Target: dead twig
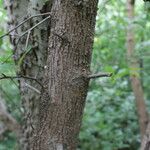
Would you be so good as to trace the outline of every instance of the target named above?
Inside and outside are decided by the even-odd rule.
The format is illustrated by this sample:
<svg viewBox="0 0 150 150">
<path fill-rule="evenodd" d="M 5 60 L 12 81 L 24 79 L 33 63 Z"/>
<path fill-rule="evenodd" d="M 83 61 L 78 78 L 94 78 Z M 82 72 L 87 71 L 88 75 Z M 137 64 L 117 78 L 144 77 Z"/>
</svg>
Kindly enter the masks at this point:
<svg viewBox="0 0 150 150">
<path fill-rule="evenodd" d="M 49 14 L 49 16 L 45 18 L 41 21 L 26 31 L 19 37 L 21 38 L 22 37 L 30 31 L 31 31 L 38 26 L 50 18 L 51 16 Z"/>
<path fill-rule="evenodd" d="M 26 83 L 25 82 L 25 86 L 29 88 L 39 94 L 41 94 L 41 92 L 39 90 L 32 86 Z"/>
<path fill-rule="evenodd" d="M 22 37 L 28 33 L 29 33 L 35 28 L 50 18 L 51 16 L 49 14 L 49 16 L 45 18 L 41 21 L 26 31 L 21 35 L 20 36 L 16 44 L 16 48 L 19 43 Z"/>
<path fill-rule="evenodd" d="M 0 39 L 4 37 L 9 35 L 10 33 L 18 28 L 31 19 L 37 17 L 41 16 L 48 15 L 50 16 L 51 12 L 48 12 L 46 13 L 34 15 L 28 18 L 20 23 L 12 29 L 5 34 L 1 36 L 0 35 Z"/>
<path fill-rule="evenodd" d="M 112 73 L 96 73 L 98 74 L 93 74 L 88 76 L 88 79 L 93 79 L 103 77 L 111 77 L 112 75 Z"/>
<path fill-rule="evenodd" d="M 25 46 L 25 50 L 27 50 L 28 44 L 29 43 L 29 39 L 31 31 L 28 31 L 28 33 Z"/>
<path fill-rule="evenodd" d="M 0 80 L 7 79 L 17 79 L 22 78 L 26 79 L 33 80 L 39 84 L 43 89 L 44 87 L 41 82 L 39 82 L 36 78 L 22 75 L 16 76 L 8 76 L 4 74 L 2 74 L 2 77 L 1 75 Z"/>
</svg>

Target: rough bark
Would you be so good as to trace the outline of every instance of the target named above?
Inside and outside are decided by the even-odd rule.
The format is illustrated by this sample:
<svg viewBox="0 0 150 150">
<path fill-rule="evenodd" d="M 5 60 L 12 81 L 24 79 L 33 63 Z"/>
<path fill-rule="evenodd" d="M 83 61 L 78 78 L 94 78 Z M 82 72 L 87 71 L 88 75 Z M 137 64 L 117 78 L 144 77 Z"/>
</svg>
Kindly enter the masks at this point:
<svg viewBox="0 0 150 150">
<path fill-rule="evenodd" d="M 33 143 L 32 148 L 38 150 L 42 149 L 45 150 L 60 150 L 58 149 L 67 150 L 75 150 L 77 145 L 77 137 L 79 133 L 81 123 L 82 115 L 86 97 L 88 86 L 89 79 L 87 78 L 90 71 L 90 64 L 93 40 L 93 36 L 94 30 L 96 13 L 97 1 L 88 1 L 84 3 L 80 3 L 80 5 L 76 5 L 74 2 L 69 0 L 62 1 L 58 1 L 53 2 L 51 13 L 52 11 L 51 25 L 48 54 L 47 69 L 45 76 L 46 78 L 44 85 L 46 85 L 41 98 L 40 104 L 40 108 L 38 126 Z"/>
<path fill-rule="evenodd" d="M 135 98 L 137 109 L 138 117 L 140 126 L 141 140 L 143 136 L 144 136 L 148 122 L 148 114 L 146 110 L 146 107 L 144 99 L 144 95 L 140 79 L 136 72 L 138 72 L 140 67 L 138 62 L 139 62 L 135 55 L 134 56 L 134 51 L 135 43 L 133 22 L 134 18 L 134 0 L 127 0 L 127 10 L 128 14 L 129 22 L 127 33 L 127 55 L 128 63 L 130 70 L 130 76 L 131 84 Z"/>
<path fill-rule="evenodd" d="M 32 149 L 39 150 L 75 150 L 77 145 L 77 137 L 79 133 L 84 105 L 88 87 L 89 80 L 88 76 L 90 73 L 90 64 L 93 40 L 95 21 L 97 6 L 97 0 L 65 0 L 45 1 L 33 0 L 27 1 L 21 0 L 17 0 L 10 4 L 7 3 L 7 9 L 11 18 L 10 27 L 18 24 L 19 18 L 24 18 L 25 13 L 31 15 L 51 11 L 51 17 L 50 21 L 46 22 L 34 29 L 31 33 L 29 43 L 31 47 L 30 53 L 26 55 L 22 63 L 18 74 L 35 77 L 45 85 L 43 89 L 32 80 L 20 80 L 20 86 L 23 104 L 24 108 L 25 124 L 23 131 L 24 138 L 22 142 L 22 150 Z M 25 53 L 24 49 L 27 37 L 23 37 L 17 46 L 17 49 L 14 51 L 16 63 L 18 62 L 20 57 Z M 27 29 L 34 25 L 43 18 L 39 17 L 26 24 L 16 31 L 18 34 L 22 34 Z M 42 93 L 39 95 L 25 86 L 25 82 L 37 89 Z M 10 38 L 15 47 L 18 40 L 14 35 Z M 49 43 L 47 42 L 49 35 Z M 10 2 L 9 0 L 5 1 Z"/>
<path fill-rule="evenodd" d="M 35 18 L 34 18 L 24 24 L 19 28 L 18 28 L 12 32 L 10 38 L 11 42 L 14 47 L 13 51 L 14 55 L 13 56 L 16 63 L 17 69 L 17 75 L 22 75 L 36 78 L 38 81 L 42 81 L 44 76 L 43 77 L 44 67 L 46 64 L 47 57 L 48 41 L 50 25 L 50 20 L 48 20 L 44 22 L 33 30 L 32 31 L 29 37 L 29 40 L 27 49 L 25 49 L 27 34 L 23 37 L 21 38 L 19 44 L 18 41 L 20 35 L 21 35 L 27 30 L 48 16 L 40 16 Z M 41 92 L 41 86 L 38 84 L 33 80 L 23 79 L 19 79 L 20 85 L 20 90 L 22 102 L 23 112 L 22 117 L 23 115 L 22 128 L 22 138 L 19 139 L 21 144 L 20 148 L 21 150 L 25 150 L 30 149 L 30 143 L 33 132 L 35 127 L 34 127 L 37 122 L 38 112 L 38 106 L 40 98 L 40 94 L 38 93 L 34 90 L 32 89 L 36 89 Z M 8 28 L 9 30 L 13 28 L 21 22 L 28 18 L 30 16 L 34 16 L 32 15 L 48 12 L 51 10 L 51 1 L 42 0 L 32 0 L 28 1 L 24 0 L 14 0 L 16 1 L 9 0 L 5 0 L 5 6 L 7 10 L 9 19 L 8 24 Z M 21 58 L 24 54 L 24 57 L 21 63 L 19 63 Z M 27 54 L 26 52 L 28 48 L 32 48 L 31 49 Z"/>
<path fill-rule="evenodd" d="M 150 150 L 150 122 L 147 126 L 146 132 L 144 136 L 142 141 L 141 148 L 140 150 Z"/>
</svg>

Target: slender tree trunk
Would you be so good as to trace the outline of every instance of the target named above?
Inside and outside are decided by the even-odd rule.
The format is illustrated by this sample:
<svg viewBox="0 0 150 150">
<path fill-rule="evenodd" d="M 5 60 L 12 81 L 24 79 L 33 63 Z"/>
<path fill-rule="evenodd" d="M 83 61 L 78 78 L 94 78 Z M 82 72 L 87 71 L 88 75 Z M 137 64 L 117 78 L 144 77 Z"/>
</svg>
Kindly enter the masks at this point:
<svg viewBox="0 0 150 150">
<path fill-rule="evenodd" d="M 148 121 L 148 114 L 146 110 L 146 107 L 144 99 L 144 95 L 141 83 L 139 76 L 137 76 L 137 70 L 138 72 L 140 67 L 138 61 L 138 60 L 134 54 L 135 41 L 134 34 L 133 19 L 134 21 L 134 0 L 127 0 L 127 9 L 129 21 L 128 29 L 127 34 L 127 57 L 130 70 L 130 78 L 133 91 L 134 92 L 137 109 L 138 116 L 139 120 L 140 128 L 141 137 L 143 137 L 145 133 Z"/>
<path fill-rule="evenodd" d="M 142 141 L 141 148 L 140 150 L 150 150 L 150 123 L 148 123 L 145 135 L 144 136 Z"/>
<path fill-rule="evenodd" d="M 21 39 L 17 46 L 17 48 L 14 52 L 15 59 L 20 69 L 17 73 L 26 76 L 34 77 L 44 85 L 41 88 L 35 81 L 24 79 L 20 80 L 20 86 L 24 110 L 25 122 L 23 130 L 24 138 L 22 142 L 22 149 L 25 150 L 29 149 L 40 150 L 75 150 L 77 145 L 77 138 L 79 133 L 88 86 L 89 80 L 88 76 L 90 73 L 90 65 L 91 57 L 96 14 L 97 8 L 97 0 L 50 0 L 46 1 L 30 0 L 29 2 L 22 0 L 17 0 L 11 4 L 9 0 L 6 0 L 6 5 L 11 19 L 10 26 L 16 26 L 21 18 L 25 19 L 25 14 L 33 15 L 38 13 L 51 12 L 50 19 L 44 22 Z M 41 16 L 35 18 L 31 21 L 24 24 L 21 28 L 16 31 L 11 38 L 11 40 L 15 47 L 17 43 L 16 33 L 21 34 L 23 33 L 32 26 L 35 25 L 47 16 Z M 27 45 L 32 49 L 27 52 L 26 45 Z M 22 61 L 20 64 L 20 57 Z M 28 41 L 29 35 L 31 36 Z M 34 91 L 40 91 L 37 93 Z"/>
</svg>

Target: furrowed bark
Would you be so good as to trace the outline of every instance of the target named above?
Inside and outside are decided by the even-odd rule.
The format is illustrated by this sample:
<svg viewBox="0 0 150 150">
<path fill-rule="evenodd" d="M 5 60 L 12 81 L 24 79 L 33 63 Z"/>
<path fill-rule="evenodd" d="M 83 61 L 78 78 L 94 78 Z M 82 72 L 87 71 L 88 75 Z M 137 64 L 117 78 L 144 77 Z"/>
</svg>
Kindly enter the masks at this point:
<svg viewBox="0 0 150 150">
<path fill-rule="evenodd" d="M 127 33 L 127 57 L 129 64 L 128 63 L 130 70 L 131 68 L 130 76 L 131 84 L 135 97 L 136 104 L 138 116 L 140 128 L 141 138 L 142 139 L 145 133 L 147 125 L 149 120 L 148 119 L 148 114 L 146 110 L 146 107 L 144 99 L 144 94 L 141 83 L 140 78 L 138 77 L 136 72 L 138 72 L 140 68 L 138 61 L 138 60 L 134 54 L 135 41 L 134 34 L 134 30 L 133 23 L 132 23 L 134 19 L 134 0 L 128 0 L 127 3 L 127 7 L 129 22 Z"/>
<path fill-rule="evenodd" d="M 74 1 L 68 0 L 62 1 L 58 0 L 53 3 L 51 11 L 52 15 L 51 22 L 51 28 L 50 33 L 48 55 L 47 66 L 47 70 L 45 76 L 45 88 L 41 97 L 39 108 L 39 118 L 37 130 L 35 137 L 33 141 L 32 149 L 39 150 L 75 150 L 77 145 L 77 138 L 79 133 L 85 101 L 89 82 L 88 75 L 90 72 L 90 64 L 92 48 L 93 41 L 93 37 L 97 7 L 97 1 L 88 1 L 79 5 L 75 5 Z"/>
<path fill-rule="evenodd" d="M 43 83 L 44 88 L 42 88 L 33 80 L 20 79 L 20 86 L 24 111 L 24 120 L 23 133 L 24 137 L 21 142 L 22 144 L 21 149 L 24 150 L 30 149 L 41 150 L 75 150 L 77 145 L 77 139 L 81 124 L 83 110 L 88 87 L 89 80 L 88 76 L 90 73 L 90 65 L 94 32 L 95 22 L 97 7 L 97 0 L 48 0 L 44 1 L 34 0 L 27 1 L 21 0 L 17 0 L 14 2 L 6 5 L 11 20 L 9 24 L 10 28 L 16 26 L 21 18 L 25 19 L 24 15 L 28 14 L 33 15 L 51 11 L 51 16 L 50 21 L 46 21 L 41 25 L 36 28 L 29 34 L 30 36 L 28 44 L 32 49 L 26 54 L 25 53 L 25 46 L 27 42 L 27 36 L 24 36 L 17 45 L 17 49 L 14 50 L 14 55 L 16 63 L 17 64 L 24 53 L 25 56 L 19 67 L 18 75 L 19 74 L 26 76 L 36 77 L 36 78 Z M 11 38 L 12 44 L 16 47 L 17 42 L 16 33 L 20 35 L 43 19 L 43 17 L 38 17 L 29 22 L 25 23 L 21 28 L 17 29 Z M 25 83 L 31 87 L 39 90 L 39 94 L 28 88 Z M 5 2 L 10 2 L 9 0 Z"/>
</svg>

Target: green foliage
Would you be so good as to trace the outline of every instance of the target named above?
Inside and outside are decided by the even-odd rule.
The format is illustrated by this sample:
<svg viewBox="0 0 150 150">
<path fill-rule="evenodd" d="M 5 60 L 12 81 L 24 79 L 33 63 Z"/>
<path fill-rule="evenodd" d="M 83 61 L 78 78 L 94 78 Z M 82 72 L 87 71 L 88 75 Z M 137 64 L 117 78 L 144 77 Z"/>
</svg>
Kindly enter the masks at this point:
<svg viewBox="0 0 150 150">
<path fill-rule="evenodd" d="M 104 6 L 103 11 L 99 9 L 97 20 L 96 29 L 96 34 L 94 42 L 94 48 L 91 69 L 94 72 L 111 72 L 115 75 L 110 79 L 105 79 L 103 78 L 91 81 L 89 90 L 87 100 L 84 117 L 83 116 L 82 130 L 80 134 L 80 140 L 79 149 L 84 150 L 119 150 L 123 149 L 130 150 L 138 150 L 140 143 L 140 139 L 138 121 L 134 97 L 130 84 L 129 75 L 129 71 L 131 71 L 138 76 L 141 75 L 144 88 L 145 92 L 145 98 L 149 108 L 150 102 L 149 104 L 148 97 L 150 96 L 148 91 L 150 90 L 148 85 L 150 82 L 150 78 L 148 75 L 150 70 L 149 65 L 150 60 L 149 53 L 150 46 L 149 43 L 150 27 L 147 14 L 144 14 L 144 6 L 141 1 L 136 1 L 136 16 L 134 21 L 135 31 L 136 44 L 135 49 L 135 56 L 140 60 L 142 64 L 142 68 L 128 68 L 127 64 L 126 51 L 126 32 L 128 20 L 126 12 L 126 6 L 125 1 L 114 1 L 110 1 Z"/>
<path fill-rule="evenodd" d="M 5 139 L 4 137 L 3 142 L 0 142 L 0 150 L 16 150 L 17 148 L 16 138 L 14 134 L 9 132 L 6 132 L 4 135 Z"/>
<path fill-rule="evenodd" d="M 149 14 L 150 10 L 150 1 L 146 1 L 145 4 L 145 8 Z"/>
<path fill-rule="evenodd" d="M 0 95 L 4 98 L 6 105 L 7 103 L 7 108 L 8 112 L 10 112 L 12 116 L 16 118 L 19 122 L 20 118 L 20 109 L 19 111 L 20 104 L 19 99 L 20 99 L 18 87 L 18 82 L 14 80 L 0 80 Z M 9 41 L 8 38 L 2 38 L 4 39 L 0 39 L 0 77 L 2 74 L 11 75 L 15 75 L 15 67 L 14 62 L 12 58 L 13 56 L 11 46 Z M 14 133 L 7 131 L 8 132 L 4 133 L 2 140 L 0 138 L 0 150 L 16 150 L 16 145 L 17 147 L 16 140 Z M 0 1 L 0 35 L 3 35 L 6 31 L 6 23 L 7 19 L 5 10 L 3 8 L 2 1 Z"/>
<path fill-rule="evenodd" d="M 140 139 L 139 134 L 139 130 L 135 108 L 134 96 L 133 95 L 131 91 L 128 87 L 128 82 L 126 78 L 121 78 L 123 79 L 118 79 L 114 84 L 113 82 L 100 79 L 96 81 L 92 81 L 100 88 L 89 91 L 86 105 L 84 118 L 83 120 L 82 131 L 80 134 L 81 146 L 81 150 L 100 150 L 98 149 L 107 150 L 115 150 L 123 148 L 130 149 L 130 150 L 137 149 L 139 146 L 139 141 Z M 93 84 L 92 82 L 91 85 Z"/>
</svg>

